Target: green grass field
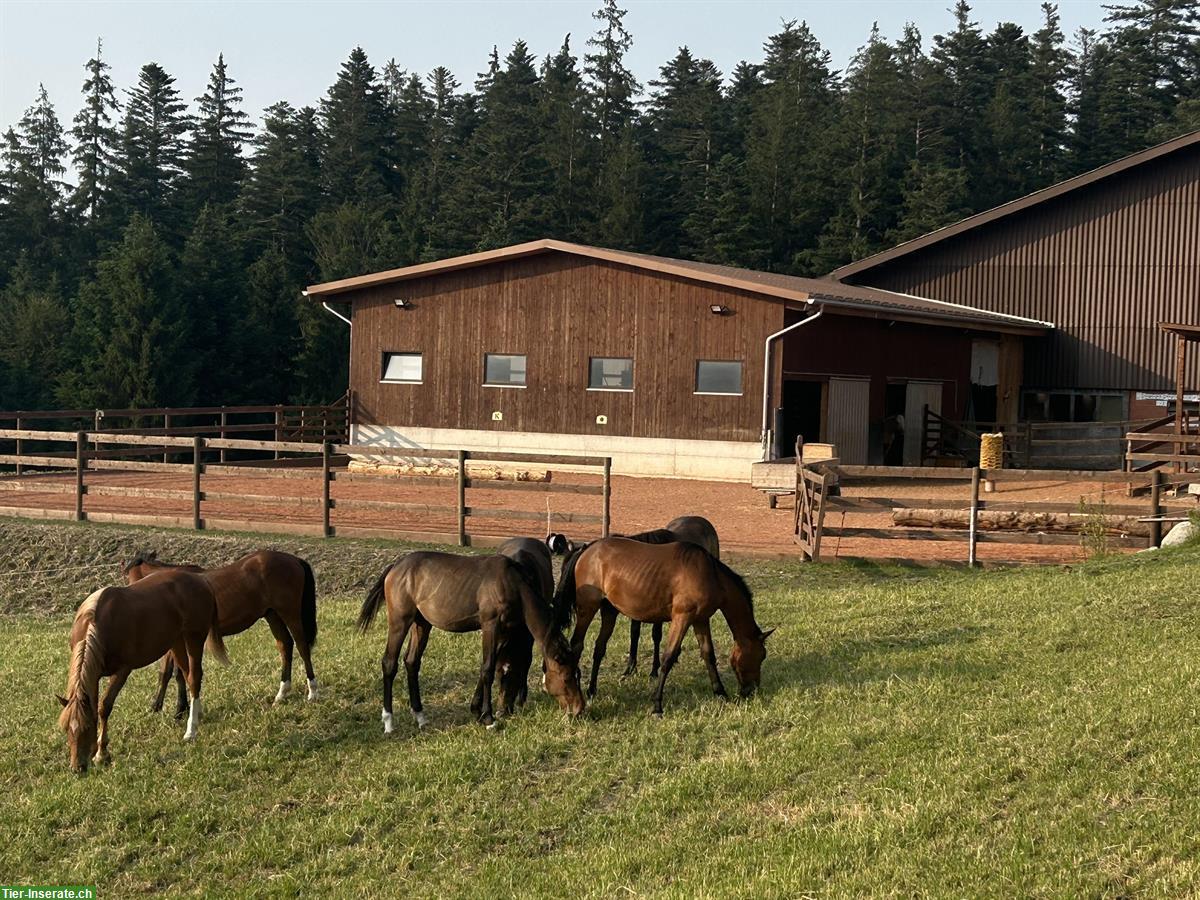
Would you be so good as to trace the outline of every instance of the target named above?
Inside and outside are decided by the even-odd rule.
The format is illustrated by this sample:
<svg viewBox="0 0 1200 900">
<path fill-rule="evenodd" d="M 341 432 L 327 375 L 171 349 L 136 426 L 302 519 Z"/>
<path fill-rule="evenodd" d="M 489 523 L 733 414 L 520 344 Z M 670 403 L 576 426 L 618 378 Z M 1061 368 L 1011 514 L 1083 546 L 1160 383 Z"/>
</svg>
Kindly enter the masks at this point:
<svg viewBox="0 0 1200 900">
<path fill-rule="evenodd" d="M 362 590 L 393 549 L 376 543 L 286 541 L 276 545 L 313 556 L 320 583 L 337 586 L 319 599 L 321 635 L 316 658 L 323 699 L 271 708 L 278 663 L 265 625 L 227 641 L 234 665 L 207 668 L 205 722 L 192 746 L 169 715 L 148 713 L 152 672 L 134 674 L 111 720 L 114 763 L 79 778 L 69 772 L 53 694 L 64 686 L 68 613 L 101 576 L 60 571 L 41 600 L 30 594 L 31 576 L 0 579 L 0 781 L 5 797 L 0 843 L 0 883 L 96 884 L 107 897 L 141 893 L 468 896 L 1034 896 L 1184 895 L 1200 888 L 1200 627 L 1200 551 L 1188 549 L 1060 568 L 967 572 L 731 560 L 755 588 L 759 623 L 779 627 L 764 668 L 764 691 L 749 703 L 712 699 L 693 639 L 668 685 L 666 716 L 649 716 L 649 678 L 619 679 L 626 631 L 617 630 L 597 698 L 584 721 L 567 721 L 538 689 L 526 709 L 493 732 L 473 724 L 467 707 L 478 662 L 478 637 L 434 634 L 422 677 L 433 728 L 419 735 L 405 713 L 391 739 L 381 735 L 378 661 L 385 634 L 379 622 L 365 638 L 352 631 Z M 29 567 L 31 545 L 44 569 L 121 551 L 153 537 L 133 529 L 0 523 L 0 573 Z M 171 549 L 204 559 L 262 539 L 175 536 Z M 727 684 L 729 631 L 719 622 L 714 628 Z"/>
</svg>

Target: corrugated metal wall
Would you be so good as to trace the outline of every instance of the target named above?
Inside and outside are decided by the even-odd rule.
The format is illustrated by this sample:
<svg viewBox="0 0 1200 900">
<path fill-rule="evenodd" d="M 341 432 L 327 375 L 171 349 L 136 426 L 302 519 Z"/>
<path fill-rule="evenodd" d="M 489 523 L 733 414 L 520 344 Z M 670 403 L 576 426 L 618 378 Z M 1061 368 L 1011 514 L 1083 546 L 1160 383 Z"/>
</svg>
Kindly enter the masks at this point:
<svg viewBox="0 0 1200 900">
<path fill-rule="evenodd" d="M 849 282 L 911 293 L 989 310 L 1052 321 L 1058 333 L 1044 340 L 1028 340 L 1025 355 L 1026 386 L 1164 390 L 1174 384 L 1174 342 L 1157 329 L 1160 321 L 1200 323 L 1200 145 L 1180 151 L 847 278 Z M 1190 360 L 1189 382 L 1200 385 L 1200 352 Z"/>
</svg>

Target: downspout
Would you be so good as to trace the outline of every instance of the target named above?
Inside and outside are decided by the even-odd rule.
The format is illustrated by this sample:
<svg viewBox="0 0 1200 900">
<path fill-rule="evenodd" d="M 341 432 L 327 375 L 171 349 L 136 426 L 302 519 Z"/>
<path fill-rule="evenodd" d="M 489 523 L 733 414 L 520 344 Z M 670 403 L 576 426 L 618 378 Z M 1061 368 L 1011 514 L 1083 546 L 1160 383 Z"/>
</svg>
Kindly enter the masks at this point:
<svg viewBox="0 0 1200 900">
<path fill-rule="evenodd" d="M 344 322 L 351 330 L 351 340 L 353 336 L 353 325 L 351 320 L 334 309 L 329 305 L 327 301 L 322 301 L 321 305 L 328 312 Z M 353 429 L 354 425 L 353 418 L 354 418 L 353 403 L 351 403 L 350 418 L 350 432 L 347 436 L 352 444 L 354 441 Z M 351 352 L 348 356 L 348 369 L 347 384 L 350 385 L 350 369 L 352 357 L 352 346 Z M 301 295 L 306 298 L 310 297 L 307 290 L 302 290 Z M 352 399 L 353 395 L 351 392 L 350 396 Z"/>
<path fill-rule="evenodd" d="M 823 307 L 818 307 L 818 311 L 768 336 L 764 345 L 764 371 L 762 425 L 763 460 L 771 459 L 772 445 L 770 405 L 772 376 L 772 350 L 773 344 L 791 332 L 820 318 L 824 311 Z M 815 301 L 810 299 L 807 302 L 810 308 Z"/>
</svg>

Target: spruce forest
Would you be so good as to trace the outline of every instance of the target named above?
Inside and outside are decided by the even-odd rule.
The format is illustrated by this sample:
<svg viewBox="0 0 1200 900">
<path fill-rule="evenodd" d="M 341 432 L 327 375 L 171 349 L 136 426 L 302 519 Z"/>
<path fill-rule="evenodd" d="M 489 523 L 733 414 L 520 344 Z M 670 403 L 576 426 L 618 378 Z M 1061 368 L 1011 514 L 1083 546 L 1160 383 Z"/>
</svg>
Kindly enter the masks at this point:
<svg viewBox="0 0 1200 900">
<path fill-rule="evenodd" d="M 762 57 L 721 73 L 697 48 L 681 47 L 648 84 L 639 83 L 625 62 L 633 41 L 616 0 L 606 0 L 595 13 L 594 33 L 539 57 L 523 42 L 493 51 L 473 85 L 460 84 L 444 67 L 420 74 L 353 50 L 315 106 L 271 105 L 254 121 L 242 105 L 234 60 L 216 59 L 204 95 L 189 102 L 160 64 L 147 62 L 133 85 L 114 85 L 100 43 L 81 69 L 81 97 L 53 99 L 43 89 L 0 142 L 0 409 L 333 401 L 345 390 L 347 328 L 299 293 L 311 283 L 544 237 L 812 276 L 1200 126 L 1200 1 L 1142 0 L 1108 7 L 1105 28 L 1064 36 L 1054 4 L 1042 5 L 1043 25 L 1031 34 L 1009 22 L 984 31 L 964 1 L 948 13 L 946 31 L 929 39 L 910 26 L 897 36 L 872 31 L 842 71 L 803 22 L 786 22 L 764 41 Z"/>
</svg>

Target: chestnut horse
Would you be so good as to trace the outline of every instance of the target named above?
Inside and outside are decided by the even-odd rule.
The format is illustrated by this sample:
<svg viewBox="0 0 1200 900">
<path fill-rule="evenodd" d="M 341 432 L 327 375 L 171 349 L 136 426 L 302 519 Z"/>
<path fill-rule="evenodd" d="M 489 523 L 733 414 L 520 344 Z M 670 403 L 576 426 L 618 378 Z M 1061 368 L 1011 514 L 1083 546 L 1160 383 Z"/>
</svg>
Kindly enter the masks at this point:
<svg viewBox="0 0 1200 900">
<path fill-rule="evenodd" d="M 229 662 L 217 626 L 217 602 L 207 580 L 189 572 L 167 571 L 150 576 L 132 586 L 103 588 L 92 593 L 76 611 L 70 635 L 71 659 L 66 697 L 57 697 L 63 708 L 58 724 L 67 735 L 72 770 L 84 773 L 93 754 L 97 763 L 108 761 L 108 720 L 117 697 L 130 673 L 169 653 L 186 676 L 191 700 L 185 741 L 195 738 L 201 713 L 202 658 L 207 637 L 209 648 L 220 661 Z M 111 678 L 102 698 L 98 695 L 101 677 Z"/>
<path fill-rule="evenodd" d="M 570 715 L 581 715 L 586 705 L 580 688 L 578 666 L 560 630 L 553 627 L 555 617 L 540 588 L 514 560 L 499 555 L 476 557 L 422 550 L 405 555 L 384 570 L 364 601 L 357 625 L 365 633 L 384 601 L 387 607 L 388 637 L 382 660 L 383 707 L 381 716 L 385 734 L 393 732 L 392 690 L 402 645 L 411 630 L 405 661 L 411 710 L 419 728 L 427 724 L 419 689 L 420 662 L 433 626 L 454 633 L 482 631 L 483 652 L 480 673 L 471 708 L 485 726 L 494 725 L 491 690 L 499 659 L 511 654 L 510 643 L 521 639 L 522 630 L 528 629 L 542 649 L 547 665 L 546 688 Z"/>
<path fill-rule="evenodd" d="M 665 543 L 675 541 L 687 541 L 702 547 L 716 558 L 720 558 L 719 538 L 715 528 L 708 519 L 698 516 L 681 516 L 672 520 L 664 528 L 627 536 L 632 540 L 637 540 L 647 543 Z M 623 676 L 629 676 L 635 673 L 637 668 L 637 653 L 642 623 L 631 619 L 629 654 Z M 657 678 L 660 666 L 660 650 L 662 635 L 662 622 L 655 622 L 652 626 L 653 657 L 650 678 Z"/>
<path fill-rule="evenodd" d="M 654 695 L 654 714 L 662 715 L 662 699 L 666 678 L 677 660 L 687 628 L 694 628 L 715 695 L 728 696 L 718 674 L 709 620 L 720 609 L 736 641 L 730 659 L 743 698 L 757 689 L 766 652 L 765 642 L 774 629 L 763 633 L 754 618 L 751 592 L 742 577 L 698 545 L 683 541 L 654 545 L 617 537 L 599 540 L 574 553 L 565 561 L 553 605 L 563 626 L 573 610 L 577 621 L 571 643 L 573 652 L 581 654 L 588 627 L 598 611 L 601 615 L 601 630 L 595 645 L 588 695 L 595 696 L 599 667 L 619 612 L 637 621 L 670 622 L 667 645 Z"/>
<path fill-rule="evenodd" d="M 509 652 L 498 657 L 498 667 L 502 708 L 511 711 L 513 703 L 523 706 L 527 699 L 528 687 L 528 673 L 532 663 L 534 639 L 527 626 L 522 630 L 515 628 L 509 642 Z M 553 568 L 550 551 L 546 544 L 535 539 L 518 537 L 506 540 L 497 547 L 497 554 L 511 559 L 523 568 L 527 581 L 539 585 L 544 604 L 547 608 L 552 603 L 554 592 Z"/>
<path fill-rule="evenodd" d="M 242 632 L 261 619 L 265 619 L 275 637 L 282 664 L 280 683 L 274 702 L 282 702 L 291 689 L 293 647 L 298 648 L 305 667 L 308 684 L 307 700 L 315 700 L 319 694 L 311 659 L 311 651 L 317 636 L 315 581 L 311 566 L 304 560 L 291 554 L 269 550 L 260 550 L 223 567 L 207 569 L 189 565 L 174 565 L 158 561 L 153 552 L 140 555 L 123 567 L 127 583 L 132 584 L 154 571 L 183 570 L 201 574 L 211 585 L 217 600 L 220 635 L 227 636 Z M 160 710 L 173 672 L 178 684 L 177 718 L 181 718 L 187 704 L 182 674 L 173 664 L 171 655 L 166 655 L 161 661 L 159 689 L 151 705 L 154 711 Z"/>
</svg>

